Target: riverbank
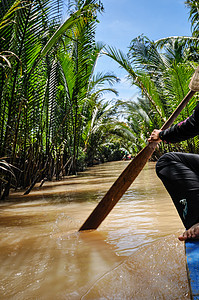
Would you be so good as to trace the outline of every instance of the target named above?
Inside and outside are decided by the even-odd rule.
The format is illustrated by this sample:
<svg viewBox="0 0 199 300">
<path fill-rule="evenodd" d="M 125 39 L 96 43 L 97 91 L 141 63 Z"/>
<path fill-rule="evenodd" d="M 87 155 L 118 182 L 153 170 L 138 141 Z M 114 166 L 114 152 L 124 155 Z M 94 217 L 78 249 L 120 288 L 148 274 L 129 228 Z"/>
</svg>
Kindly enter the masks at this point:
<svg viewBox="0 0 199 300">
<path fill-rule="evenodd" d="M 78 194 L 80 191 L 84 193 L 98 191 L 104 192 L 105 193 L 118 177 L 123 170 L 129 163 L 129 161 L 120 161 L 116 162 L 109 162 L 89 167 L 84 171 L 80 172 L 76 175 L 65 176 L 62 180 L 56 181 L 58 180 L 46 181 L 41 188 L 38 182 L 28 195 L 24 195 L 25 190 L 20 190 L 16 191 L 12 190 L 8 199 L 8 201 L 19 200 L 27 200 L 32 198 L 39 199 L 41 196 L 41 194 L 47 198 L 57 194 L 62 195 Z M 116 170 L 114 175 L 114 167 L 116 164 L 120 170 Z"/>
</svg>

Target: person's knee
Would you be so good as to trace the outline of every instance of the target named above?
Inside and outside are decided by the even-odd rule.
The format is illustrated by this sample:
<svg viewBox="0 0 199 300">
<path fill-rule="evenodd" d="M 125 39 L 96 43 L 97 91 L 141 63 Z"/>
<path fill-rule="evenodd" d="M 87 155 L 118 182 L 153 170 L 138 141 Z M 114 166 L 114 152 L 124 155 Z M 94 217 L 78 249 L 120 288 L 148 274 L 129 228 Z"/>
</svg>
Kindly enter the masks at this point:
<svg viewBox="0 0 199 300">
<path fill-rule="evenodd" d="M 169 163 L 173 160 L 173 156 L 172 153 L 166 153 L 162 155 L 159 159 L 156 164 L 156 172 L 159 177 L 159 175 L 161 170 L 167 166 L 168 166 Z"/>
</svg>

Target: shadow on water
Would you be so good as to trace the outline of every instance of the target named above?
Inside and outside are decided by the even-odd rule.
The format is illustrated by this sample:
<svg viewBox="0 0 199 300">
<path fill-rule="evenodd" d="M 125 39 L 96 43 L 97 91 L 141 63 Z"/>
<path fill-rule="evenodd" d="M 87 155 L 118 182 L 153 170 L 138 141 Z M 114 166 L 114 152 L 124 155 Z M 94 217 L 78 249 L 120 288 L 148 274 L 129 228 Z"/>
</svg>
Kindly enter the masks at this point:
<svg viewBox="0 0 199 300">
<path fill-rule="evenodd" d="M 177 240 L 177 235 L 183 228 L 171 201 L 154 171 L 154 163 L 149 163 L 97 231 L 84 232 L 78 233 L 79 228 L 111 185 L 127 164 L 126 162 L 114 162 L 91 168 L 77 177 L 67 178 L 64 182 L 52 183 L 46 183 L 40 190 L 37 186 L 29 196 L 21 196 L 19 192 L 13 194 L 9 201 L 0 206 L 0 227 L 1 233 L 0 256 L 1 269 L 0 274 L 0 299 L 72 299 L 164 299 L 189 299 L 188 286 L 185 266 L 184 245 Z"/>
</svg>

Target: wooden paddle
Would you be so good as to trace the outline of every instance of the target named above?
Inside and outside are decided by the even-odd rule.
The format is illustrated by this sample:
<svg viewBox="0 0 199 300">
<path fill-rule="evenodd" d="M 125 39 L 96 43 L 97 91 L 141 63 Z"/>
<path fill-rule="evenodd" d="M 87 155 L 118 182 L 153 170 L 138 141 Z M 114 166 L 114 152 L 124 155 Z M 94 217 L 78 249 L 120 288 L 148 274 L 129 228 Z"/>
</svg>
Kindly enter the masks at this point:
<svg viewBox="0 0 199 300">
<path fill-rule="evenodd" d="M 117 203 L 142 170 L 146 163 L 153 153 L 158 143 L 159 142 L 150 142 L 147 146 L 140 151 L 137 156 L 133 159 L 111 187 L 84 223 L 80 228 L 79 231 L 97 229 L 98 227 Z M 190 90 L 188 93 L 170 117 L 162 127 L 161 129 L 164 130 L 170 127 L 182 110 L 193 96 L 196 91 Z"/>
</svg>

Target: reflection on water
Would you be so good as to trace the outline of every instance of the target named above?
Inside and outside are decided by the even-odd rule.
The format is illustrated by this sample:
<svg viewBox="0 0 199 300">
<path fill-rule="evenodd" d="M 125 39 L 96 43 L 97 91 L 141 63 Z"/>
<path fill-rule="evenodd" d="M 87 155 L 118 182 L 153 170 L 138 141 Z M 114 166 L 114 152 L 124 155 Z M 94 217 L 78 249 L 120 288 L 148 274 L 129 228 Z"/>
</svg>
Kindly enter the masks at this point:
<svg viewBox="0 0 199 300">
<path fill-rule="evenodd" d="M 0 225 L 1 233 L 0 256 L 1 269 L 0 274 L 0 299 L 140 299 L 189 299 L 188 288 L 185 266 L 184 245 L 177 240 L 177 235 L 184 229 L 169 197 L 154 171 L 154 163 L 148 164 L 110 214 L 101 225 L 97 231 L 78 233 L 79 228 L 111 185 L 127 164 L 123 161 L 96 166 L 77 176 L 71 177 L 59 182 L 47 183 L 41 188 L 37 188 L 27 197 L 22 197 L 19 193 L 15 193 L 8 202 L 0 206 Z"/>
</svg>

